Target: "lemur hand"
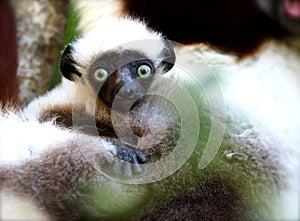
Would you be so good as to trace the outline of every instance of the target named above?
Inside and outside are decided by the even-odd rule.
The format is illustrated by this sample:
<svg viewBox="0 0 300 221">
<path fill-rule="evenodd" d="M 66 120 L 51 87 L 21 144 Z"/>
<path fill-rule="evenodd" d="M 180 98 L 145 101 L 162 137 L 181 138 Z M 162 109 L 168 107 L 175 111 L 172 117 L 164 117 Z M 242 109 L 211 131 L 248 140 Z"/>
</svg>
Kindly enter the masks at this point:
<svg viewBox="0 0 300 221">
<path fill-rule="evenodd" d="M 138 149 L 130 146 L 117 139 L 114 139 L 113 142 L 116 148 L 114 155 L 120 160 L 116 160 L 115 163 L 114 167 L 114 171 L 120 174 L 125 172 L 129 176 L 135 173 L 140 173 L 141 169 L 140 164 L 141 164 L 145 163 L 147 159 L 145 155 Z"/>
</svg>

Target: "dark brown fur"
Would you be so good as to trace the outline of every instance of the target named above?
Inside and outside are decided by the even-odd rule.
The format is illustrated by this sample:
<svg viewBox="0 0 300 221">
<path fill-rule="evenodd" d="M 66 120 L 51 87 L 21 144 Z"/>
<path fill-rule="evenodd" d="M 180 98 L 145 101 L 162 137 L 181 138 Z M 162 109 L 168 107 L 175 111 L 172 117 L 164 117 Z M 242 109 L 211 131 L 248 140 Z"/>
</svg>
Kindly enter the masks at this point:
<svg viewBox="0 0 300 221">
<path fill-rule="evenodd" d="M 0 173 L 1 183 L 1 188 L 5 189 L 9 189 L 13 191 L 21 197 L 27 197 L 31 199 L 50 214 L 52 219 L 64 221 L 67 220 L 78 220 L 82 211 L 80 207 L 81 204 L 88 206 L 88 202 L 82 202 L 83 197 L 89 186 L 98 179 L 100 175 L 92 165 L 105 164 L 105 152 L 101 151 L 101 147 L 88 147 L 84 155 L 81 152 L 82 146 L 75 142 L 71 142 L 65 145 L 59 145 L 52 151 L 48 151 L 43 154 L 38 161 L 34 160 L 30 160 L 18 166 L 1 167 Z"/>
<path fill-rule="evenodd" d="M 130 128 L 124 128 L 124 114 L 116 112 L 112 113 L 107 113 L 100 108 L 98 109 L 94 116 L 92 116 L 86 112 L 84 107 L 68 105 L 55 105 L 41 113 L 39 120 L 41 122 L 51 121 L 56 125 L 68 128 L 75 128 L 86 134 L 97 136 L 101 136 L 113 138 L 119 138 L 115 132 L 116 128 L 122 135 L 126 136 L 127 130 L 131 130 L 136 137 L 145 138 L 139 144 L 137 140 L 130 140 L 150 159 L 158 159 L 162 156 L 166 155 L 174 146 L 179 135 L 180 127 L 180 119 L 178 114 L 173 106 L 167 103 L 167 101 L 162 98 L 149 96 L 144 101 L 140 103 L 132 109 L 129 115 L 129 120 Z M 163 134 L 163 138 L 160 143 L 154 146 L 149 143 L 151 139 L 156 139 L 157 134 L 150 130 L 149 123 L 149 119 L 157 114 L 167 122 L 165 134 Z M 112 125 L 111 116 L 110 114 L 114 114 L 117 122 Z M 161 122 L 151 122 L 156 124 Z M 98 105 L 99 108 L 102 105 Z"/>
<path fill-rule="evenodd" d="M 155 209 L 150 213 L 139 220 L 146 221 L 179 221 L 183 220 L 188 221 L 194 221 L 198 220 L 205 221 L 230 221 L 251 220 L 260 219 L 257 215 L 240 197 L 224 180 L 218 180 L 216 179 L 192 189 L 186 192 L 180 196 L 172 199 L 166 203 Z"/>
<path fill-rule="evenodd" d="M 88 115 L 83 107 L 76 107 L 69 105 L 63 106 L 65 105 L 55 105 L 41 113 L 39 120 L 41 123 L 44 122 L 51 121 L 55 124 L 62 127 L 69 128 L 79 127 L 81 131 L 91 135 L 98 135 L 95 133 L 97 130 L 100 136 L 116 137 L 116 135 L 112 129 L 111 121 L 106 121 L 102 119 L 101 120 L 93 119 L 93 116 Z M 110 115 L 106 117 L 110 120 Z M 96 123 L 93 125 L 91 125 L 91 122 Z M 76 125 L 73 123 L 76 122 Z"/>
</svg>

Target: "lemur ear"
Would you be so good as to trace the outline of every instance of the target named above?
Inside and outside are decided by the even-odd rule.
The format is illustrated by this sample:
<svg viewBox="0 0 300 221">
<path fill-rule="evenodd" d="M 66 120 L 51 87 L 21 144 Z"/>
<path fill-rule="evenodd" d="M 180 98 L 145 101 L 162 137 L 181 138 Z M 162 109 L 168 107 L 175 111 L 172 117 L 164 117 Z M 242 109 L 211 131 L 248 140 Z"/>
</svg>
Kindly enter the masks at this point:
<svg viewBox="0 0 300 221">
<path fill-rule="evenodd" d="M 74 81 L 74 75 L 79 75 L 77 76 L 81 77 L 81 73 L 76 69 L 76 63 L 73 58 L 72 55 L 72 54 L 74 50 L 73 46 L 69 44 L 65 49 L 61 57 L 60 68 L 61 72 L 65 78 L 70 79 L 68 80 Z"/>
<path fill-rule="evenodd" d="M 173 44 L 166 38 L 164 38 L 165 49 L 164 47 L 162 54 L 164 58 L 162 62 L 164 69 L 165 72 L 169 71 L 174 65 L 176 60 L 176 56 L 174 50 Z"/>
</svg>

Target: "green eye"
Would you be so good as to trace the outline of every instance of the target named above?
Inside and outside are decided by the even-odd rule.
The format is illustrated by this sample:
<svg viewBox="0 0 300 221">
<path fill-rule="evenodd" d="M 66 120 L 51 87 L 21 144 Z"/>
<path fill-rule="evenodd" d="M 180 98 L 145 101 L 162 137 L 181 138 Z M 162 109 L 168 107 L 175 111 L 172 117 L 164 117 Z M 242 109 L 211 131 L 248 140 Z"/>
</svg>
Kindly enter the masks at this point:
<svg viewBox="0 0 300 221">
<path fill-rule="evenodd" d="M 102 68 L 99 68 L 94 71 L 94 76 L 96 80 L 101 82 L 106 80 L 108 76 L 108 72 L 106 70 Z"/>
<path fill-rule="evenodd" d="M 146 78 L 150 76 L 152 72 L 152 68 L 150 66 L 143 64 L 144 65 L 140 65 L 137 70 L 137 72 L 138 76 L 142 78 Z"/>
</svg>

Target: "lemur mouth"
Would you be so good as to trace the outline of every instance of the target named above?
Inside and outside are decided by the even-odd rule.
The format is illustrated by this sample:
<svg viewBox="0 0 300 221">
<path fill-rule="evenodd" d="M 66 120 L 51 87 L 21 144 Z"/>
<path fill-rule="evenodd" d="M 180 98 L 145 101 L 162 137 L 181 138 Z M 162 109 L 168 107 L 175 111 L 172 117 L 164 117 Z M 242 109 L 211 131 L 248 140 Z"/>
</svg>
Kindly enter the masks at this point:
<svg viewBox="0 0 300 221">
<path fill-rule="evenodd" d="M 142 102 L 143 98 L 133 99 L 128 99 L 124 98 L 120 99 L 114 98 L 116 99 L 114 104 L 112 108 L 113 109 L 116 111 L 123 112 L 128 112 L 132 110 L 135 107 L 141 102 Z"/>
<path fill-rule="evenodd" d="M 284 11 L 288 17 L 295 20 L 299 20 L 300 22 L 300 0 L 284 0 Z"/>
<path fill-rule="evenodd" d="M 128 105 L 132 105 L 132 103 L 133 103 L 131 99 L 121 99 L 119 100 L 120 104 L 128 106 Z"/>
</svg>

